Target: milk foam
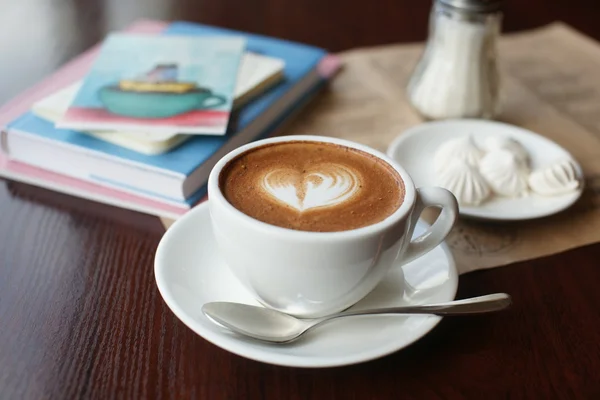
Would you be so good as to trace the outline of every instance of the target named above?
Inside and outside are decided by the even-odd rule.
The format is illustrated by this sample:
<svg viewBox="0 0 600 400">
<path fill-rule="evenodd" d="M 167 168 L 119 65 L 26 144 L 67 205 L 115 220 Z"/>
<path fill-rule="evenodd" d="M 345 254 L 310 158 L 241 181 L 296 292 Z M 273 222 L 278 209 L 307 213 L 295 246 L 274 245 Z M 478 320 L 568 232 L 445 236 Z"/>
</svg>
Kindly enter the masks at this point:
<svg viewBox="0 0 600 400">
<path fill-rule="evenodd" d="M 359 189 L 359 179 L 358 174 L 347 167 L 337 164 L 322 164 L 311 168 L 310 171 L 301 172 L 291 169 L 285 168 L 272 170 L 263 177 L 261 185 L 265 192 L 269 194 L 279 201 L 291 206 L 300 212 L 319 207 L 329 207 L 341 204 L 355 195 Z"/>
</svg>

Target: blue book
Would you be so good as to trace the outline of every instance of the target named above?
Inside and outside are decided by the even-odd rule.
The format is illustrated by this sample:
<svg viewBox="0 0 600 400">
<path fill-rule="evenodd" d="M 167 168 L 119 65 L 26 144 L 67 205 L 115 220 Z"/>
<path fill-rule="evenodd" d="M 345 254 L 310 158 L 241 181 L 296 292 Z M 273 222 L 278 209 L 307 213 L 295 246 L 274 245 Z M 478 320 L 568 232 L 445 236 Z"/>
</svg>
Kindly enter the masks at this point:
<svg viewBox="0 0 600 400">
<path fill-rule="evenodd" d="M 40 118 L 29 112 L 18 118 L 7 126 L 6 146 L 10 158 L 35 166 L 77 178 L 177 205 L 193 206 L 205 193 L 205 187 L 210 171 L 218 159 L 235 148 L 268 135 L 291 114 L 310 98 L 327 80 L 319 74 L 318 66 L 328 54 L 325 50 L 311 46 L 268 37 L 186 22 L 173 22 L 161 34 L 166 35 L 242 36 L 246 38 L 246 47 L 248 51 L 282 59 L 285 63 L 284 80 L 278 85 L 233 113 L 225 136 L 195 136 L 180 146 L 166 153 L 155 155 L 146 155 L 103 141 L 92 136 L 69 130 L 56 128 L 52 123 Z"/>
</svg>

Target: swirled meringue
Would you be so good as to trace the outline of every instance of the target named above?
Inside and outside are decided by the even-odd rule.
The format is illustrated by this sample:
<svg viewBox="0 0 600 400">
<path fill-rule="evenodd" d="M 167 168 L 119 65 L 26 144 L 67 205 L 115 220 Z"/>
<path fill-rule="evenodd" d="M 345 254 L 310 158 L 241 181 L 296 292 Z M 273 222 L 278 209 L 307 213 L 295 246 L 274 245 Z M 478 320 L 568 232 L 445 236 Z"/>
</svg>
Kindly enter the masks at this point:
<svg viewBox="0 0 600 400">
<path fill-rule="evenodd" d="M 438 172 L 437 180 L 439 185 L 447 189 L 453 193 L 460 205 L 478 205 L 490 195 L 490 189 L 488 185 L 477 169 L 477 168 L 471 165 L 463 159 L 451 159 L 444 168 Z"/>
<path fill-rule="evenodd" d="M 554 196 L 563 194 L 577 190 L 581 184 L 578 175 L 577 168 L 573 160 L 569 159 L 565 159 L 534 171 L 530 174 L 528 180 L 529 186 L 533 192 L 546 196 Z"/>
<path fill-rule="evenodd" d="M 510 152 L 515 156 L 517 160 L 525 166 L 529 166 L 529 154 L 522 144 L 516 140 L 512 138 L 499 136 L 490 136 L 484 141 L 483 146 L 484 150 L 488 152 L 499 150 L 506 150 Z"/>
<path fill-rule="evenodd" d="M 480 170 L 481 174 L 493 191 L 495 193 L 502 196 L 515 197 L 526 195 L 528 192 L 528 184 L 527 182 L 528 172 L 523 166 L 514 153 L 505 149 L 494 150 L 488 153 L 481 159 L 480 166 Z"/>
<path fill-rule="evenodd" d="M 439 147 L 434 156 L 434 167 L 436 172 L 439 172 L 443 170 L 455 159 L 461 160 L 472 166 L 476 166 L 483 155 L 482 150 L 477 147 L 471 136 L 464 136 L 446 141 Z"/>
</svg>

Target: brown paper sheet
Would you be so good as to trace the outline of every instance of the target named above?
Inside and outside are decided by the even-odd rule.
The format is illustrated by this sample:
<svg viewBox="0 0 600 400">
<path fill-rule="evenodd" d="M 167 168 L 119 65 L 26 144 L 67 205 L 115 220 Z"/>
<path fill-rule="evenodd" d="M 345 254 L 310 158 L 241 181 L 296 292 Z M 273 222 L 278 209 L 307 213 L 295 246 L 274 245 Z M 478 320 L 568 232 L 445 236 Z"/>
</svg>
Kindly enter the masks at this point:
<svg viewBox="0 0 600 400">
<path fill-rule="evenodd" d="M 600 241 L 600 44 L 559 22 L 536 30 L 503 36 L 499 44 L 499 58 L 502 72 L 503 110 L 499 120 L 527 128 L 555 141 L 567 149 L 582 165 L 586 179 L 586 190 L 581 200 L 565 212 L 538 220 L 510 223 L 496 223 L 461 220 L 448 239 L 461 273 L 495 267 L 552 254 Z M 408 128 L 423 121 L 409 105 L 405 96 L 406 82 L 422 50 L 422 44 L 404 45 L 391 45 L 347 51 L 340 55 L 344 63 L 343 69 L 323 94 L 282 133 L 287 134 L 316 134 L 346 138 L 385 151 L 390 142 Z M 162 220 L 166 227 L 171 221 Z"/>
</svg>

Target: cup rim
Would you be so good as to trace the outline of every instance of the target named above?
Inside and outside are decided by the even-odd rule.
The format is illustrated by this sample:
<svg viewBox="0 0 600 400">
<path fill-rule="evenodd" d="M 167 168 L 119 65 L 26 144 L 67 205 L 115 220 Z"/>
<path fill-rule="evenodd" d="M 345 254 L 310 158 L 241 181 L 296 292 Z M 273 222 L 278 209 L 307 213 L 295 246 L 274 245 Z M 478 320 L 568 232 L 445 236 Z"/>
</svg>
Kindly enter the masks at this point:
<svg viewBox="0 0 600 400">
<path fill-rule="evenodd" d="M 416 189 L 410 176 L 405 169 L 387 155 L 370 147 L 348 140 L 316 135 L 292 135 L 288 136 L 281 136 L 259 140 L 239 147 L 229 152 L 218 161 L 209 174 L 208 187 L 208 203 L 217 202 L 224 207 L 226 211 L 247 224 L 253 224 L 255 229 L 259 229 L 264 232 L 279 235 L 284 235 L 297 239 L 347 239 L 377 233 L 387 229 L 410 214 L 416 199 Z M 391 214 L 384 219 L 376 223 L 362 227 L 343 231 L 326 232 L 304 231 L 281 227 L 264 222 L 247 215 L 233 206 L 224 196 L 219 186 L 219 177 L 224 166 L 237 156 L 254 148 L 273 143 L 290 142 L 298 141 L 304 141 L 336 144 L 356 149 L 372 155 L 388 163 L 400 176 L 404 184 L 405 193 L 402 204 Z"/>
</svg>

